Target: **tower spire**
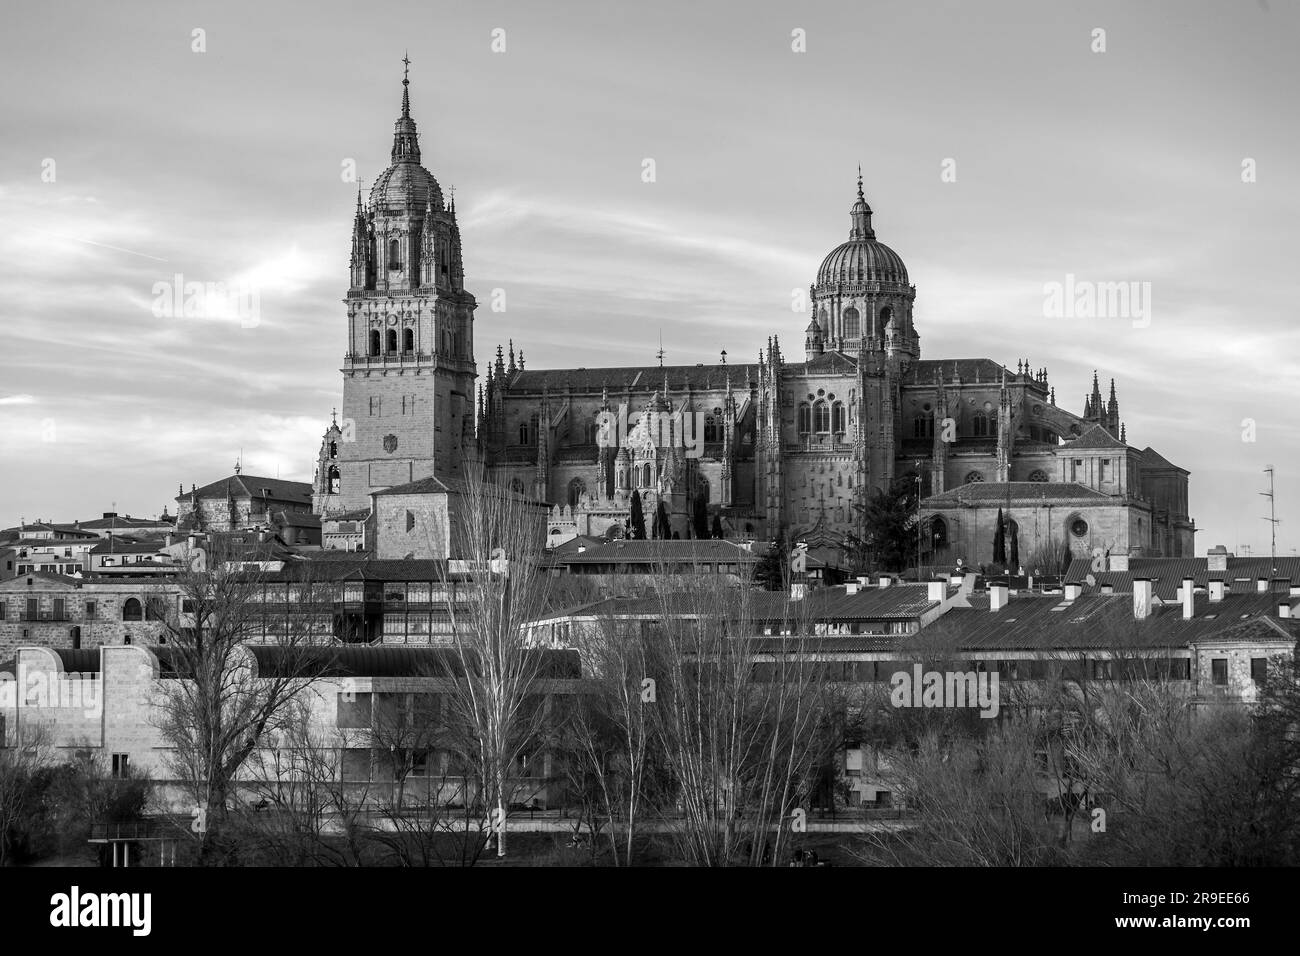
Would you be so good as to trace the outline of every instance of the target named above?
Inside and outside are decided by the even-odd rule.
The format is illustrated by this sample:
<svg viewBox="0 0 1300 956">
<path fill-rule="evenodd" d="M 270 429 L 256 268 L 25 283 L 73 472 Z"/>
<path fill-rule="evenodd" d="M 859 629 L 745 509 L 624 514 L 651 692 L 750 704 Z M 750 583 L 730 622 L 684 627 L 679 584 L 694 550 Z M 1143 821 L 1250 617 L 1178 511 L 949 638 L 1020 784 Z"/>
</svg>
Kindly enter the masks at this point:
<svg viewBox="0 0 1300 956">
<path fill-rule="evenodd" d="M 394 141 L 391 157 L 392 163 L 405 162 L 420 163 L 420 155 L 416 125 L 410 114 L 409 87 L 409 56 L 404 54 L 403 60 L 404 66 L 402 101 L 402 112 L 395 125 Z"/>
</svg>

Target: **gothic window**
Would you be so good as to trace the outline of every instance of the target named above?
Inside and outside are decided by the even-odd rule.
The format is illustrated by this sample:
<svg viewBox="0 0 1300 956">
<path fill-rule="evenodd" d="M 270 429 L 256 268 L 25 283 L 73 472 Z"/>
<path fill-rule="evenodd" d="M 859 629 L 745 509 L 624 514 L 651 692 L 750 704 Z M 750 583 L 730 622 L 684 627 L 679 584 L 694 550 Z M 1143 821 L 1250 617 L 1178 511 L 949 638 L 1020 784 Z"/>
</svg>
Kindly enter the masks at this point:
<svg viewBox="0 0 1300 956">
<path fill-rule="evenodd" d="M 648 463 L 643 466 L 642 473 L 642 487 L 651 487 L 653 483 L 653 473 L 652 466 Z"/>
<path fill-rule="evenodd" d="M 710 485 L 708 480 L 700 475 L 697 479 L 696 496 L 700 498 L 707 504 L 710 500 Z"/>
<path fill-rule="evenodd" d="M 412 352 L 414 349 L 414 332 L 410 327 L 403 330 L 403 352 Z"/>
<path fill-rule="evenodd" d="M 837 434 L 843 434 L 845 431 L 845 410 L 843 402 L 836 402 L 832 407 L 832 431 Z"/>
<path fill-rule="evenodd" d="M 830 431 L 830 408 L 827 402 L 823 401 L 818 401 L 814 408 L 815 431 L 819 433 L 826 433 Z"/>
<path fill-rule="evenodd" d="M 405 514 L 406 530 L 409 533 L 414 530 L 416 522 L 414 513 L 408 510 Z"/>
<path fill-rule="evenodd" d="M 338 455 L 337 442 L 331 441 L 329 444 L 328 454 L 330 459 L 336 459 Z"/>
<path fill-rule="evenodd" d="M 1044 483 L 1048 481 L 1048 475 L 1043 469 L 1036 469 L 1029 474 L 1028 479 L 1031 482 Z"/>
<path fill-rule="evenodd" d="M 378 356 L 381 351 L 381 334 L 378 329 L 369 331 L 369 354 L 373 356 Z"/>
<path fill-rule="evenodd" d="M 327 476 L 327 485 L 329 494 L 338 494 L 340 491 L 340 478 L 339 469 L 335 466 L 331 466 L 328 471 Z"/>
<path fill-rule="evenodd" d="M 139 621 L 143 620 L 143 609 L 140 601 L 135 598 L 128 598 L 123 606 L 122 617 L 123 621 Z"/>
<path fill-rule="evenodd" d="M 844 311 L 842 316 L 843 338 L 853 339 L 860 337 L 860 315 L 857 309 L 850 307 Z"/>
<path fill-rule="evenodd" d="M 982 411 L 976 411 L 973 416 L 973 435 L 978 438 L 987 437 L 991 434 L 989 416 Z"/>
<path fill-rule="evenodd" d="M 706 443 L 713 442 L 717 442 L 721 440 L 720 431 L 717 421 L 713 415 L 709 415 L 705 417 L 704 434 L 704 440 Z"/>
<path fill-rule="evenodd" d="M 397 351 L 398 343 L 397 331 L 394 329 L 388 329 L 386 336 L 386 341 L 387 351 L 391 353 Z"/>
<path fill-rule="evenodd" d="M 937 516 L 931 519 L 931 533 L 932 551 L 938 552 L 946 548 L 948 544 L 948 530 L 947 525 L 943 518 Z"/>
<path fill-rule="evenodd" d="M 389 260 L 388 269 L 393 270 L 401 269 L 400 258 L 400 244 L 398 240 L 394 238 L 389 241 Z"/>
<path fill-rule="evenodd" d="M 521 423 L 519 426 L 519 445 L 528 445 L 530 441 L 529 427 L 528 423 Z"/>
<path fill-rule="evenodd" d="M 568 504 L 572 507 L 576 507 L 578 504 L 582 495 L 586 493 L 586 487 L 585 483 L 581 478 L 575 477 L 568 483 Z"/>
<path fill-rule="evenodd" d="M 927 415 L 923 415 L 914 420 L 914 438 L 932 438 L 933 434 L 934 422 L 933 418 Z"/>
<path fill-rule="evenodd" d="M 978 471 L 971 471 L 966 475 L 965 480 L 966 483 L 976 483 L 985 481 L 983 474 Z"/>
<path fill-rule="evenodd" d="M 800 403 L 798 410 L 798 429 L 800 434 L 803 435 L 810 433 L 812 429 L 811 424 L 811 407 L 806 403 Z"/>
</svg>

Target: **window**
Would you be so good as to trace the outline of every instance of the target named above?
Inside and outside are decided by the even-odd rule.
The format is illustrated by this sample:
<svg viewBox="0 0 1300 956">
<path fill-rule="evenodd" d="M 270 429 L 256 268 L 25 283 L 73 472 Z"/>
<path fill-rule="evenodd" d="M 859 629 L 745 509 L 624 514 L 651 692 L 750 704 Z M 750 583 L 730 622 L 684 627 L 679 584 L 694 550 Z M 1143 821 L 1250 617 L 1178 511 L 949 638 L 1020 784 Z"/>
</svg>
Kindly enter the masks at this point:
<svg viewBox="0 0 1300 956">
<path fill-rule="evenodd" d="M 582 496 L 586 493 L 587 489 L 584 481 L 580 478 L 575 477 L 568 483 L 568 504 L 572 507 L 576 507 Z"/>
<path fill-rule="evenodd" d="M 1217 686 L 1226 686 L 1228 683 L 1228 660 L 1225 658 L 1215 658 L 1211 660 L 1212 683 Z"/>
<path fill-rule="evenodd" d="M 406 328 L 403 332 L 403 352 L 410 352 L 414 351 L 414 333 L 412 329 Z"/>
<path fill-rule="evenodd" d="M 1104 482 L 1110 480 L 1111 474 L 1111 463 L 1110 459 L 1099 459 L 1099 481 Z"/>
<path fill-rule="evenodd" d="M 57 621 L 63 619 L 65 615 L 65 600 L 62 598 L 54 598 L 52 601 L 52 609 L 53 611 L 52 618 Z"/>
<path fill-rule="evenodd" d="M 982 482 L 985 480 L 983 474 L 978 471 L 970 471 L 965 477 L 965 484 Z"/>
<path fill-rule="evenodd" d="M 382 416 L 382 399 L 377 396 L 371 396 L 369 399 L 369 412 L 371 416 Z"/>
<path fill-rule="evenodd" d="M 1048 475 L 1044 470 L 1036 469 L 1029 474 L 1028 478 L 1029 482 L 1044 483 L 1048 482 Z"/>
<path fill-rule="evenodd" d="M 832 407 L 832 431 L 838 434 L 842 434 L 846 431 L 845 424 L 845 408 L 843 402 L 835 402 Z"/>
<path fill-rule="evenodd" d="M 934 421 L 932 417 L 927 415 L 923 415 L 914 420 L 913 433 L 913 438 L 933 438 L 933 431 Z"/>
<path fill-rule="evenodd" d="M 73 626 L 70 630 L 70 637 L 73 649 L 80 649 L 81 645 L 81 628 L 78 626 Z"/>
<path fill-rule="evenodd" d="M 128 598 L 123 606 L 122 617 L 123 621 L 139 621 L 143 620 L 143 608 L 141 602 L 135 598 Z"/>
<path fill-rule="evenodd" d="M 987 437 L 991 434 L 989 417 L 983 411 L 978 411 L 974 413 L 972 421 L 973 433 L 974 437 Z"/>
<path fill-rule="evenodd" d="M 830 430 L 830 408 L 827 402 L 823 401 L 818 401 L 814 407 L 814 417 L 815 431 L 819 433 L 828 433 Z"/>
<path fill-rule="evenodd" d="M 190 614 L 195 613 L 196 607 L 196 603 L 194 599 L 188 598 L 182 598 L 180 604 L 182 613 Z"/>
<path fill-rule="evenodd" d="M 1080 517 L 1075 517 L 1070 521 L 1069 526 L 1070 532 L 1076 537 L 1083 537 L 1087 535 L 1089 528 L 1088 523 Z"/>
<path fill-rule="evenodd" d="M 7 620 L 7 607 L 6 602 L 0 601 L 0 621 Z"/>
<path fill-rule="evenodd" d="M 339 470 L 337 467 L 332 465 L 328 470 L 327 475 L 327 485 L 329 494 L 339 494 L 341 482 Z"/>
<path fill-rule="evenodd" d="M 1109 680 L 1113 679 L 1113 662 L 1109 660 L 1092 660 L 1093 668 L 1093 678 L 1097 680 Z"/>
<path fill-rule="evenodd" d="M 328 453 L 330 459 L 335 459 L 338 457 L 337 442 L 329 442 Z"/>
<path fill-rule="evenodd" d="M 948 539 L 948 531 L 946 523 L 942 518 L 937 516 L 931 519 L 931 538 L 933 551 L 937 552 L 947 547 Z"/>
<path fill-rule="evenodd" d="M 892 317 L 892 307 L 886 306 L 879 311 L 879 333 L 883 338 L 887 327 Z"/>
<path fill-rule="evenodd" d="M 1257 687 L 1261 687 L 1266 683 L 1268 659 L 1264 657 L 1251 658 L 1250 666 L 1251 668 L 1251 678 Z"/>
<path fill-rule="evenodd" d="M 370 331 L 369 336 L 369 354 L 372 356 L 378 356 L 381 351 L 381 334 L 379 330 L 375 329 Z"/>
<path fill-rule="evenodd" d="M 860 338 L 860 313 L 854 308 L 850 307 L 849 309 L 845 310 L 842 316 L 843 338 Z"/>
<path fill-rule="evenodd" d="M 401 268 L 400 257 L 400 242 L 396 239 L 389 240 L 389 269 L 394 270 Z"/>
<path fill-rule="evenodd" d="M 798 410 L 798 430 L 800 435 L 805 435 L 810 433 L 812 429 L 812 425 L 811 406 L 806 403 L 800 403 Z"/>
<path fill-rule="evenodd" d="M 111 759 L 111 769 L 112 777 L 116 779 L 123 779 L 128 778 L 130 774 L 129 761 L 129 754 L 123 753 L 114 753 Z"/>
<path fill-rule="evenodd" d="M 391 353 L 397 351 L 398 339 L 396 329 L 388 329 L 386 335 L 386 350 Z"/>
<path fill-rule="evenodd" d="M 416 522 L 414 513 L 408 510 L 405 515 L 406 531 L 409 533 L 414 530 Z"/>
</svg>

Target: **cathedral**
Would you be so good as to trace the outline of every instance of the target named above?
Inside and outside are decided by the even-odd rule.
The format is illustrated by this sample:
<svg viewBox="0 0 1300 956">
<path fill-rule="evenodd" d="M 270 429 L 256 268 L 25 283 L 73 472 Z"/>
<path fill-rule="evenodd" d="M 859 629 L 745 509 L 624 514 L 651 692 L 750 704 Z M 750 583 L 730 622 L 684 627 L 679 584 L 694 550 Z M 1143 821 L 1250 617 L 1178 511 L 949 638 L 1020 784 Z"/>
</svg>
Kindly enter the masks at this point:
<svg viewBox="0 0 1300 956">
<path fill-rule="evenodd" d="M 318 456 L 313 502 L 328 541 L 350 547 L 369 518 L 375 493 L 431 478 L 453 487 L 466 468 L 480 469 L 494 482 L 552 507 L 548 529 L 552 545 L 578 535 L 609 537 L 626 534 L 634 491 L 648 520 L 664 505 L 671 537 L 693 538 L 706 526 L 737 540 L 773 541 L 782 532 L 835 560 L 845 544 L 862 533 L 860 507 L 868 495 L 903 478 L 920 486 L 922 530 L 918 544 L 923 564 L 989 563 L 999 514 L 1017 542 L 1021 565 L 1039 548 L 1066 541 L 1075 554 L 1192 556 L 1194 524 L 1188 515 L 1187 473 L 1148 447 L 1129 446 L 1113 379 L 1105 397 L 1096 372 L 1079 415 L 1059 406 L 1046 370 L 1019 359 L 1013 369 L 989 358 L 923 359 L 914 313 L 916 291 L 901 256 L 878 239 L 860 175 L 849 211 L 848 237 L 825 256 L 812 283 L 802 354 L 784 347 L 777 331 L 753 353 L 754 361 L 656 365 L 566 369 L 526 368 L 522 349 L 496 347 L 480 376 L 474 350 L 475 297 L 466 289 L 455 206 L 423 164 L 405 77 L 389 166 L 358 201 L 352 228 L 342 415 L 327 430 Z"/>
</svg>

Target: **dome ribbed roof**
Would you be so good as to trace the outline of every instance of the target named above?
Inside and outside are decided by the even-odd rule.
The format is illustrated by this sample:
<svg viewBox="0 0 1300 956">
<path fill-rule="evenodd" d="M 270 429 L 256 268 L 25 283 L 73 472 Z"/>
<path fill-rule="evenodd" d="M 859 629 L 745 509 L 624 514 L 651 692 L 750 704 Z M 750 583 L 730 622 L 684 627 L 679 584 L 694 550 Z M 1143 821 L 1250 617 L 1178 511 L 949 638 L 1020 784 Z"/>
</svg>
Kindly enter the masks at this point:
<svg viewBox="0 0 1300 956">
<path fill-rule="evenodd" d="M 818 285 L 877 281 L 905 286 L 909 284 L 906 268 L 900 257 L 889 247 L 875 239 L 855 238 L 840 245 L 824 259 L 818 271 L 817 280 Z"/>
<path fill-rule="evenodd" d="M 371 209 L 385 207 L 407 207 L 423 209 L 431 202 L 436 210 L 443 209 L 443 195 L 440 187 L 433 175 L 426 169 L 416 163 L 403 161 L 393 164 L 380 174 L 373 185 L 370 195 Z"/>
</svg>

